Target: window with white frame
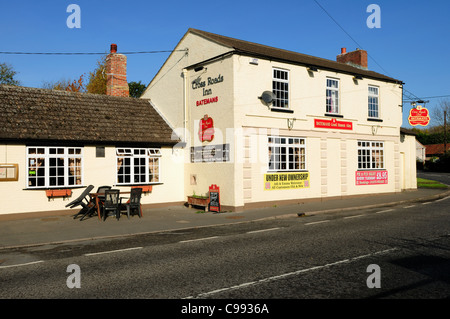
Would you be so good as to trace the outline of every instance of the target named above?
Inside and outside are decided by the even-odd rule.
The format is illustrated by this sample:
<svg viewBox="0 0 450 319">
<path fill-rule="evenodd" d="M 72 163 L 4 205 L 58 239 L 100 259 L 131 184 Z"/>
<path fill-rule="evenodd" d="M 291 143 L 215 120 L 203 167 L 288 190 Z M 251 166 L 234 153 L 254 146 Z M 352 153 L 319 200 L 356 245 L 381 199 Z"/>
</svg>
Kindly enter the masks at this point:
<svg viewBox="0 0 450 319">
<path fill-rule="evenodd" d="M 160 149 L 156 148 L 116 148 L 117 176 L 116 183 L 119 185 L 148 184 L 160 182 L 160 162 L 161 154 Z"/>
<path fill-rule="evenodd" d="M 305 144 L 305 138 L 289 137 L 284 137 L 268 136 L 268 154 L 269 158 L 268 171 L 291 171 L 306 170 Z"/>
<path fill-rule="evenodd" d="M 31 146 L 27 148 L 27 188 L 57 188 L 79 186 L 83 184 L 82 176 L 83 166 L 83 147 L 39 147 Z"/>
<path fill-rule="evenodd" d="M 289 108 L 289 71 L 280 69 L 273 68 L 273 78 L 272 82 L 273 88 L 273 92 L 275 96 L 273 103 L 273 107 L 284 108 Z"/>
<path fill-rule="evenodd" d="M 384 160 L 384 143 L 375 141 L 358 141 L 358 169 L 363 170 L 368 169 L 366 170 L 375 169 L 385 169 Z"/>
<path fill-rule="evenodd" d="M 327 78 L 326 81 L 326 113 L 339 114 L 339 81 L 340 80 L 336 79 Z"/>
<path fill-rule="evenodd" d="M 375 86 L 369 86 L 368 89 L 368 117 L 371 118 L 378 118 L 379 116 L 379 88 Z"/>
</svg>

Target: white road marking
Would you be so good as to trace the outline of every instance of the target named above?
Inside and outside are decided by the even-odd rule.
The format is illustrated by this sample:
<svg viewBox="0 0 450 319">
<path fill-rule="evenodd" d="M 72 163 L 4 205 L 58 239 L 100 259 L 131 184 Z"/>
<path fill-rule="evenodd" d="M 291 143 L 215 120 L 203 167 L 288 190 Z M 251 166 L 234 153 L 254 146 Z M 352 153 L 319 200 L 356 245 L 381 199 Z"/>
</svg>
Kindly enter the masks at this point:
<svg viewBox="0 0 450 319">
<path fill-rule="evenodd" d="M 344 217 L 344 219 L 357 218 L 358 217 L 365 216 L 361 214 L 360 215 L 348 216 Z"/>
<path fill-rule="evenodd" d="M 404 208 L 411 208 L 417 206 L 415 205 L 412 205 L 403 207 Z"/>
<path fill-rule="evenodd" d="M 306 223 L 303 225 L 310 225 L 322 223 L 330 222 L 330 220 L 322 220 L 324 221 L 320 221 L 314 222 Z"/>
<path fill-rule="evenodd" d="M 395 209 L 386 209 L 388 210 L 384 210 L 376 212 L 378 214 L 379 213 L 383 213 L 392 211 Z"/>
<path fill-rule="evenodd" d="M 449 199 L 450 197 L 450 196 L 446 196 L 448 197 L 445 197 L 435 201 L 436 202 L 438 202 Z"/>
<path fill-rule="evenodd" d="M 0 269 L 16 267 L 31 265 L 44 262 L 43 260 L 39 260 L 41 261 L 36 261 L 27 263 L 11 265 L 4 266 L 0 266 Z"/>
<path fill-rule="evenodd" d="M 252 231 L 248 231 L 247 234 L 250 234 L 262 232 L 271 231 L 276 230 L 281 228 L 277 227 L 275 228 L 265 229 Z"/>
<path fill-rule="evenodd" d="M 335 262 L 327 264 L 299 270 L 292 272 L 287 273 L 266 278 L 229 287 L 218 289 L 204 293 L 199 294 L 196 296 L 190 296 L 183 299 L 201 298 L 223 292 L 231 290 L 239 289 L 263 283 L 269 282 L 304 273 L 329 267 L 337 265 L 352 262 L 361 259 L 387 253 L 397 249 L 398 248 L 393 248 L 385 250 L 376 252 L 347 259 L 342 260 Z"/>
<path fill-rule="evenodd" d="M 133 250 L 141 249 L 144 247 L 134 247 L 132 248 L 120 249 L 116 250 L 106 251 L 94 253 L 89 253 L 83 255 L 85 256 L 91 256 L 105 254 L 120 252 L 128 251 Z"/>
<path fill-rule="evenodd" d="M 179 242 L 179 243 L 183 243 L 192 242 L 199 241 L 208 240 L 212 239 L 219 238 L 218 236 L 214 236 L 212 237 L 208 237 L 196 239 L 188 240 L 184 240 Z"/>
</svg>

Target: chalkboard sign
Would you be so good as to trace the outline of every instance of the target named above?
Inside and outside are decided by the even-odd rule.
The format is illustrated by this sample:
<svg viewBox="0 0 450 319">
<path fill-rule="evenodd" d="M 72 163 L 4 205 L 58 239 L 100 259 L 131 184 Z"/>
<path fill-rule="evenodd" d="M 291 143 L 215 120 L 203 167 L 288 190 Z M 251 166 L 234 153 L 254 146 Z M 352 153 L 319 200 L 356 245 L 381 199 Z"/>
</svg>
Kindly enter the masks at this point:
<svg viewBox="0 0 450 319">
<path fill-rule="evenodd" d="M 209 188 L 209 200 L 208 209 L 209 211 L 213 211 L 220 212 L 220 190 L 218 186 L 213 184 Z"/>
</svg>

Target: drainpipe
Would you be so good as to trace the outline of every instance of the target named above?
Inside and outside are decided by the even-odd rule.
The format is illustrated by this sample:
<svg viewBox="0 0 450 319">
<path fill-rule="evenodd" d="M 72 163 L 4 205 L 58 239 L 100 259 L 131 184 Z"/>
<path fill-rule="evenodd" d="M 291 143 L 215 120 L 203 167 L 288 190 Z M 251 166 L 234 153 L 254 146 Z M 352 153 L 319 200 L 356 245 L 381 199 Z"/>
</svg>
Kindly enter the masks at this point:
<svg viewBox="0 0 450 319">
<path fill-rule="evenodd" d="M 183 69 L 183 75 L 184 89 L 183 97 L 184 101 L 183 120 L 184 131 L 183 136 L 183 142 L 187 144 L 187 122 L 188 102 L 188 87 L 189 83 L 188 78 L 188 73 L 187 69 Z"/>
</svg>

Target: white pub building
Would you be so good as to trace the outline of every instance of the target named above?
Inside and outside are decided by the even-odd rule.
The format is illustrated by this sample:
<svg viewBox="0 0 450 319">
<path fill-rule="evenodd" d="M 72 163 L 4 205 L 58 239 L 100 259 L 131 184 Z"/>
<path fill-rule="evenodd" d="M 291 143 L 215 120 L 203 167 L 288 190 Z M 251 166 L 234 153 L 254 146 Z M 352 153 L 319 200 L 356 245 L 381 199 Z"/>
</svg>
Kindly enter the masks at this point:
<svg viewBox="0 0 450 319">
<path fill-rule="evenodd" d="M 389 193 L 416 188 L 415 153 L 415 137 L 401 133 L 402 115 L 402 81 L 368 70 L 367 65 L 367 52 L 360 50 L 347 53 L 344 48 L 334 61 L 266 46 L 193 29 L 189 29 L 147 88 L 143 97 L 150 99 L 155 107 L 182 138 L 181 147 L 185 149 L 184 174 L 184 195 L 206 194 L 211 183 L 220 187 L 221 204 L 228 209 L 236 211 L 252 207 L 300 203 L 309 200 L 371 194 Z"/>
</svg>

